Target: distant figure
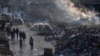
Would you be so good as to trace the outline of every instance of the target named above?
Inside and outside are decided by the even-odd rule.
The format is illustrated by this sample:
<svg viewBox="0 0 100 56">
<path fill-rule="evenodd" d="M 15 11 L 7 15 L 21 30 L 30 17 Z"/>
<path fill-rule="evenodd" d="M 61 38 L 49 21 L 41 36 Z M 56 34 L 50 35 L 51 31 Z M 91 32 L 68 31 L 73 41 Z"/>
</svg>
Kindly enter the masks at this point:
<svg viewBox="0 0 100 56">
<path fill-rule="evenodd" d="M 18 40 L 19 30 L 17 27 L 15 30 L 17 37 Z"/>
<path fill-rule="evenodd" d="M 11 31 L 12 30 L 8 27 L 7 26 L 6 30 L 8 37 L 10 35 Z"/>
<path fill-rule="evenodd" d="M 33 49 L 33 45 L 34 39 L 33 40 L 32 35 L 29 40 L 29 42 L 31 50 Z"/>
<path fill-rule="evenodd" d="M 23 43 L 22 39 L 19 40 L 20 48 L 21 50 L 22 48 L 22 41 Z"/>
<path fill-rule="evenodd" d="M 0 30 L 4 30 L 6 22 L 4 21 L 0 21 L 0 26 L 1 24 L 0 29 Z"/>
<path fill-rule="evenodd" d="M 15 37 L 16 29 L 15 28 L 12 29 L 14 35 Z"/>
<path fill-rule="evenodd" d="M 20 39 L 23 39 L 23 32 L 21 31 L 20 30 L 19 35 Z"/>
<path fill-rule="evenodd" d="M 25 31 L 24 33 L 23 31 L 23 37 L 22 35 L 24 42 L 26 38 L 26 36 Z"/>
<path fill-rule="evenodd" d="M 11 39 L 12 41 L 16 38 L 15 37 L 14 31 L 11 31 Z"/>
</svg>

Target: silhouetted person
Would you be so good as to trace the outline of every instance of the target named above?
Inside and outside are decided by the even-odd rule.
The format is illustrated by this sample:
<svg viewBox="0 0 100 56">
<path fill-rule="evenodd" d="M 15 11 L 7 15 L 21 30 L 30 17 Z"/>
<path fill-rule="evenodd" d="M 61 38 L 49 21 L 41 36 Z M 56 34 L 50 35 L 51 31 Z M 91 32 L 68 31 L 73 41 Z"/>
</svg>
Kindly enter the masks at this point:
<svg viewBox="0 0 100 56">
<path fill-rule="evenodd" d="M 5 24 L 6 23 L 2 24 L 2 31 L 5 27 Z"/>
<path fill-rule="evenodd" d="M 21 31 L 20 30 L 19 35 L 20 39 L 23 39 L 23 32 Z"/>
<path fill-rule="evenodd" d="M 12 30 L 8 27 L 7 26 L 6 30 L 8 37 L 10 35 L 11 31 Z"/>
<path fill-rule="evenodd" d="M 0 29 L 0 30 L 4 30 L 5 26 L 6 21 L 5 23 L 5 21 L 0 21 L 0 26 L 1 24 Z"/>
<path fill-rule="evenodd" d="M 12 41 L 16 38 L 15 37 L 14 31 L 11 31 L 11 39 Z"/>
<path fill-rule="evenodd" d="M 34 41 L 32 37 L 32 35 L 29 40 L 29 42 L 31 50 L 33 49 L 33 41 Z"/>
<path fill-rule="evenodd" d="M 24 31 L 22 36 L 24 41 L 25 41 L 26 37 L 26 35 Z"/>
<path fill-rule="evenodd" d="M 22 39 L 20 39 L 19 42 L 20 46 L 20 50 L 22 47 Z"/>
<path fill-rule="evenodd" d="M 19 30 L 17 27 L 16 30 L 15 29 L 16 32 L 17 38 L 18 40 Z"/>
<path fill-rule="evenodd" d="M 15 37 L 16 32 L 16 28 L 13 28 L 12 30 L 14 34 Z"/>
</svg>

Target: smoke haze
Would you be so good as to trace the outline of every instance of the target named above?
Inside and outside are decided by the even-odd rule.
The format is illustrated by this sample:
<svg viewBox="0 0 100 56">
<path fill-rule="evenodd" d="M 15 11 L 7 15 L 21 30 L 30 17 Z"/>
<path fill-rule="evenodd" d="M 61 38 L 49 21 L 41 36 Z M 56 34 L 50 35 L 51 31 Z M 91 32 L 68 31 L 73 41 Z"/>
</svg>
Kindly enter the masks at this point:
<svg viewBox="0 0 100 56">
<path fill-rule="evenodd" d="M 55 21 L 59 23 L 63 22 L 66 23 L 70 23 L 79 24 L 86 25 L 99 24 L 100 19 L 98 18 L 100 17 L 94 16 L 98 13 L 92 10 L 90 10 L 86 8 L 82 5 L 80 4 L 78 0 L 41 0 L 43 1 L 39 0 L 10 0 L 10 4 L 13 5 L 14 9 L 16 10 L 20 10 L 24 12 L 25 14 L 25 19 L 35 22 L 33 21 L 39 21 L 50 20 L 55 22 Z"/>
</svg>

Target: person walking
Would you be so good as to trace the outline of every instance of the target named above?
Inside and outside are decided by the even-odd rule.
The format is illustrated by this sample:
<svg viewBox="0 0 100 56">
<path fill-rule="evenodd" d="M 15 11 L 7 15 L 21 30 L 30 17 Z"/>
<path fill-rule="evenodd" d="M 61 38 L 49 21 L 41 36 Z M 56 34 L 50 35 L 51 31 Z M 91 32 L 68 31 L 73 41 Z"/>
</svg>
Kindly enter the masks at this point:
<svg viewBox="0 0 100 56">
<path fill-rule="evenodd" d="M 21 38 L 19 41 L 20 49 L 22 49 L 22 42 L 23 42 Z"/>
<path fill-rule="evenodd" d="M 23 32 L 23 36 L 22 36 L 25 43 L 26 36 L 25 32 Z"/>
<path fill-rule="evenodd" d="M 6 29 L 6 31 L 9 38 L 11 31 L 11 30 L 8 26 Z"/>
<path fill-rule="evenodd" d="M 15 30 L 17 37 L 18 40 L 19 33 L 19 29 L 17 27 Z"/>
<path fill-rule="evenodd" d="M 14 28 L 12 30 L 15 38 L 16 30 L 15 28 Z"/>
<path fill-rule="evenodd" d="M 29 42 L 31 50 L 33 49 L 33 45 L 34 39 L 33 40 L 32 35 L 29 40 Z"/>
<path fill-rule="evenodd" d="M 22 39 L 23 41 L 23 34 L 21 30 L 19 33 L 19 35 L 20 41 Z"/>
<path fill-rule="evenodd" d="M 11 31 L 11 40 L 13 41 L 15 38 L 14 31 Z"/>
</svg>

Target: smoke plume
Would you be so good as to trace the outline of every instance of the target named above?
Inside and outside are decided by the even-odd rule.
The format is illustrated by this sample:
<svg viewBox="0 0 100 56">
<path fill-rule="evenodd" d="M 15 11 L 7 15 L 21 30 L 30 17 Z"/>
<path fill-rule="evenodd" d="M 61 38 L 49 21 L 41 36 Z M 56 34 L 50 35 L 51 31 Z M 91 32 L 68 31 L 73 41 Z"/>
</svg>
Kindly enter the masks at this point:
<svg viewBox="0 0 100 56">
<path fill-rule="evenodd" d="M 87 25 L 99 24 L 100 19 L 98 19 L 100 18 L 96 16 L 98 13 L 83 6 L 79 1 L 80 0 L 56 0 L 56 3 L 60 9 L 61 8 L 64 12 L 65 10 L 65 13 L 66 15 L 65 15 L 66 20 L 65 19 L 63 20 L 63 19 L 61 20 L 66 21 L 68 20 L 69 21 L 70 19 L 71 22 L 69 23 L 73 23 L 73 22 L 78 24 Z M 67 16 L 68 15 L 66 14 L 70 14 L 71 19 L 70 17 L 69 20 L 66 16 Z"/>
<path fill-rule="evenodd" d="M 39 0 L 10 0 L 10 4 L 14 7 L 15 11 L 17 8 L 17 10 L 21 10 L 25 12 L 25 19 L 29 20 L 33 22 L 34 21 L 39 21 L 50 20 L 55 23 L 57 22 L 58 23 L 66 23 L 75 24 L 88 25 L 99 24 L 100 19 L 98 19 L 100 18 L 95 15 L 98 14 L 98 13 L 92 10 L 86 8 L 82 5 L 81 4 L 79 1 L 80 0 L 41 0 L 43 1 Z"/>
</svg>

